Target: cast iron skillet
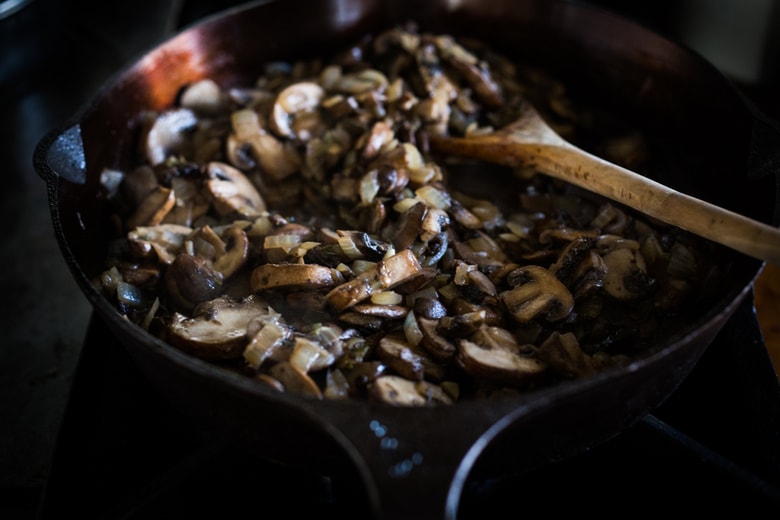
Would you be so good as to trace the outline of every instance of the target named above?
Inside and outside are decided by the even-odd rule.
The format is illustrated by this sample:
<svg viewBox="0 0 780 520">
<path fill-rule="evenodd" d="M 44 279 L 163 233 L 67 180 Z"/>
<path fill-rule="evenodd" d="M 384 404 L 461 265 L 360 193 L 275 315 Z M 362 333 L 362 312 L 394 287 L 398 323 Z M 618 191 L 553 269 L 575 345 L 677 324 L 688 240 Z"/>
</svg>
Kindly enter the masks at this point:
<svg viewBox="0 0 780 520">
<path fill-rule="evenodd" d="M 673 334 L 654 354 L 628 367 L 517 398 L 493 402 L 467 402 L 431 409 L 400 409 L 364 402 L 314 402 L 295 396 L 273 393 L 249 380 L 183 354 L 125 321 L 90 282 L 101 271 L 110 226 L 98 176 L 104 167 L 123 168 L 132 157 L 135 129 L 130 122 L 142 108 L 160 109 L 172 103 L 181 86 L 206 76 L 226 85 L 246 85 L 256 79 L 264 62 L 327 55 L 367 34 L 413 19 L 425 30 L 479 38 L 512 57 L 545 66 L 573 85 L 575 91 L 640 122 L 650 132 L 666 132 L 666 149 L 680 167 L 657 180 L 678 189 L 765 222 L 772 222 L 777 190 L 771 171 L 777 171 L 777 138 L 745 104 L 724 77 L 698 55 L 624 19 L 586 5 L 562 1 L 472 0 L 449 1 L 291 0 L 256 3 L 222 13 L 177 34 L 116 75 L 69 123 L 43 137 L 34 154 L 34 166 L 47 183 L 53 225 L 67 263 L 87 298 L 161 394 L 183 410 L 259 454 L 337 474 L 351 475 L 366 488 L 367 506 L 376 518 L 455 518 L 466 478 L 529 469 L 576 453 L 611 438 L 643 417 L 675 390 L 750 289 L 763 264 L 729 251 L 731 268 L 711 307 L 702 309 L 688 327 Z"/>
</svg>

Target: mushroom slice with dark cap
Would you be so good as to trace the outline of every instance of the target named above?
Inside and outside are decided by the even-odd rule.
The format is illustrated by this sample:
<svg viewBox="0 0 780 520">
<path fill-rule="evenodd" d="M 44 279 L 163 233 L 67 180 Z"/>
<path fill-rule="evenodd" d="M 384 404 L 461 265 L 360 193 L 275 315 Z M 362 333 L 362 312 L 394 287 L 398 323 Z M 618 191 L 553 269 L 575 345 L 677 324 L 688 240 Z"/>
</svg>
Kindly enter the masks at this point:
<svg viewBox="0 0 780 520">
<path fill-rule="evenodd" d="M 561 282 L 548 269 L 534 265 L 529 265 L 517 269 L 508 275 L 507 281 L 514 287 L 499 294 L 500 298 L 514 319 L 520 323 L 527 323 L 534 319 L 542 317 L 551 322 L 559 321 L 567 317 L 573 309 L 574 299 L 567 287 Z"/>
<path fill-rule="evenodd" d="M 281 141 L 261 127 L 257 114 L 254 110 L 246 108 L 237 111 L 232 114 L 232 119 L 234 146 L 241 148 L 245 145 L 249 146 L 252 154 L 257 161 L 262 171 L 275 180 L 280 181 L 300 170 L 302 163 L 302 158 L 294 148 L 287 143 Z"/>
<path fill-rule="evenodd" d="M 325 93 L 324 89 L 316 83 L 307 81 L 292 84 L 283 89 L 278 95 L 273 105 L 270 122 L 271 127 L 279 136 L 289 138 L 294 137 L 306 142 L 324 131 L 324 127 L 317 113 L 317 109 Z M 301 124 L 301 120 L 305 121 L 308 124 Z"/>
<path fill-rule="evenodd" d="M 539 379 L 546 372 L 546 365 L 537 359 L 524 356 L 498 342 L 492 341 L 482 344 L 466 339 L 459 339 L 458 344 L 458 350 L 456 360 L 466 373 L 476 378 L 496 384 L 515 387 L 529 384 Z"/>
<path fill-rule="evenodd" d="M 628 247 L 620 247 L 602 255 L 606 270 L 603 282 L 605 291 L 614 298 L 625 301 L 638 299 L 648 293 L 653 282 L 652 278 L 648 275 L 644 259 L 639 251 Z"/>
<path fill-rule="evenodd" d="M 396 375 L 383 375 L 374 380 L 369 387 L 369 394 L 372 398 L 384 403 L 396 406 L 423 406 L 437 404 L 452 404 L 452 399 L 442 390 L 441 386 L 425 381 L 412 381 Z"/>
<path fill-rule="evenodd" d="M 451 358 L 456 353 L 456 346 L 437 331 L 439 320 L 424 318 L 418 316 L 416 320 L 422 337 L 420 344 L 435 360 L 443 361 Z"/>
<path fill-rule="evenodd" d="M 217 255 L 214 265 L 214 269 L 221 273 L 225 279 L 229 278 L 235 274 L 246 263 L 249 252 L 249 240 L 247 235 L 240 225 L 233 225 L 226 229 L 222 234 L 222 238 L 226 239 L 226 247 L 224 251 Z"/>
<path fill-rule="evenodd" d="M 215 161 L 208 164 L 206 170 L 208 178 L 206 186 L 213 199 L 214 208 L 221 216 L 238 215 L 248 218 L 258 218 L 266 208 L 264 200 L 251 181 L 239 170 L 229 164 Z"/>
<path fill-rule="evenodd" d="M 170 156 L 180 152 L 186 145 L 191 131 L 197 126 L 198 120 L 192 110 L 185 108 L 181 108 L 167 111 L 155 117 L 153 123 L 147 131 L 144 143 L 144 151 L 147 159 L 152 166 L 162 163 Z"/>
<path fill-rule="evenodd" d="M 225 296 L 220 297 L 200 304 L 193 310 L 192 318 L 175 312 L 167 328 L 167 337 L 171 344 L 197 357 L 208 360 L 225 360 L 241 358 L 247 342 L 247 326 L 252 319 L 259 315 L 268 313 L 268 306 L 261 300 L 250 296 L 242 301 Z"/>
</svg>

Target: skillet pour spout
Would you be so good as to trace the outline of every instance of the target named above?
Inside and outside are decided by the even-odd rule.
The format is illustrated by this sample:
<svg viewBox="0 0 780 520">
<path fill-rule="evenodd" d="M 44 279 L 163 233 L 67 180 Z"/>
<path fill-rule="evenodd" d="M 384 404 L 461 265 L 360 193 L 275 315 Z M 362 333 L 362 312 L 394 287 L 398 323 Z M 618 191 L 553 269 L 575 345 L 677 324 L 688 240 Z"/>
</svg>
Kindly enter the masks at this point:
<svg viewBox="0 0 780 520">
<path fill-rule="evenodd" d="M 102 271 L 112 229 L 100 175 L 104 168 L 125 169 L 135 158 L 137 129 L 129 118 L 144 111 L 170 107 L 183 87 L 205 77 L 230 87 L 254 82 L 263 63 L 329 55 L 369 34 L 412 20 L 427 30 L 483 40 L 514 59 L 552 69 L 580 94 L 628 115 L 652 132 L 664 132 L 668 153 L 681 167 L 661 174 L 665 184 L 763 222 L 777 224 L 777 133 L 756 119 L 727 80 L 699 56 L 638 25 L 599 9 L 561 0 L 432 0 L 421 5 L 411 0 L 288 0 L 254 2 L 202 21 L 161 44 L 117 74 L 68 123 L 44 137 L 35 151 L 34 166 L 46 183 L 54 229 L 70 270 L 97 313 L 163 398 L 251 452 L 325 471 L 352 474 L 365 490 L 367 512 L 356 507 L 355 518 L 456 518 L 463 513 L 464 492 L 470 480 L 526 471 L 569 456 L 616 436 L 655 408 L 675 390 L 750 290 L 763 264 L 738 253 L 729 257 L 727 277 L 719 282 L 711 304 L 699 311 L 690 323 L 655 346 L 647 356 L 624 367 L 508 399 L 465 401 L 442 407 L 406 408 L 367 402 L 316 401 L 273 392 L 240 375 L 185 354 L 124 319 L 91 281 Z"/>
</svg>

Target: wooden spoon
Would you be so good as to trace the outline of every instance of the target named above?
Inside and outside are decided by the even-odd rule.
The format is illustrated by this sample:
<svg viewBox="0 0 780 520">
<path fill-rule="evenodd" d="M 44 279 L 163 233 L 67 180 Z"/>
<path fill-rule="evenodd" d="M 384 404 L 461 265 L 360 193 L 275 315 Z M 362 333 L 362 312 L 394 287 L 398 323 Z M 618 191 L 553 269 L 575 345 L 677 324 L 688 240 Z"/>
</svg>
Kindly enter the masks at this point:
<svg viewBox="0 0 780 520">
<path fill-rule="evenodd" d="M 520 118 L 505 128 L 488 134 L 463 137 L 430 136 L 431 147 L 439 152 L 461 157 L 473 158 L 507 166 L 528 166 L 555 178 L 561 179 L 642 212 L 654 218 L 761 260 L 780 265 L 780 229 L 746 217 L 677 191 L 643 176 L 593 155 L 571 144 L 551 129 L 534 108 L 528 105 Z"/>
</svg>

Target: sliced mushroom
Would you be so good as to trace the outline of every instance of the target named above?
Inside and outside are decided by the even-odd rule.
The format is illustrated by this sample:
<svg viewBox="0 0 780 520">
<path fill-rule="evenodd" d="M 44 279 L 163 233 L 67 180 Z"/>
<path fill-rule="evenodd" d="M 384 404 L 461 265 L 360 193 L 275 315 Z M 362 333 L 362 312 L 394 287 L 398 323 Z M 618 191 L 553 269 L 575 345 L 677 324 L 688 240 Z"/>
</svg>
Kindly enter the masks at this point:
<svg viewBox="0 0 780 520">
<path fill-rule="evenodd" d="M 416 320 L 420 331 L 422 334 L 421 345 L 435 360 L 443 361 L 451 358 L 456 353 L 456 346 L 437 331 L 439 321 L 418 316 Z"/>
<path fill-rule="evenodd" d="M 228 279 L 240 270 L 247 261 L 249 250 L 249 240 L 245 231 L 238 225 L 233 225 L 224 232 L 223 236 L 226 240 L 226 247 L 223 253 L 218 255 L 214 263 L 214 269 L 221 273 L 224 279 Z"/>
<path fill-rule="evenodd" d="M 198 119 L 191 109 L 179 108 L 164 112 L 156 117 L 145 138 L 145 152 L 147 159 L 152 166 L 163 162 L 172 155 L 182 152 L 187 144 L 189 136 L 197 125 Z"/>
<path fill-rule="evenodd" d="M 517 269 L 508 275 L 508 279 L 513 288 L 499 294 L 500 298 L 514 319 L 521 324 L 529 322 L 537 318 L 542 317 L 551 322 L 563 320 L 571 313 L 574 303 L 573 297 L 567 288 L 548 270 L 540 266 L 529 265 Z"/>
<path fill-rule="evenodd" d="M 208 360 L 219 360 L 240 359 L 247 342 L 247 327 L 250 321 L 257 316 L 268 312 L 268 306 L 260 300 L 252 297 L 242 300 L 237 300 L 224 296 L 199 304 L 194 310 L 192 317 L 175 312 L 167 328 L 167 337 L 171 344 L 197 357 Z"/>
<path fill-rule="evenodd" d="M 539 380 L 544 374 L 546 370 L 545 364 L 536 359 L 524 356 L 497 343 L 490 342 L 483 345 L 466 339 L 459 339 L 456 360 L 466 373 L 478 379 L 488 381 L 495 384 L 510 386 L 524 386 Z"/>
<path fill-rule="evenodd" d="M 315 82 L 297 82 L 282 90 L 278 95 L 272 108 L 271 127 L 280 137 L 296 138 L 302 141 L 307 141 L 322 132 L 322 122 L 318 116 L 316 110 L 324 96 L 325 90 Z M 300 124 L 300 121 L 306 119 L 308 124 Z M 296 119 L 299 120 L 296 126 Z"/>
<path fill-rule="evenodd" d="M 193 232 L 192 228 L 174 224 L 161 224 L 156 226 L 141 226 L 129 232 L 127 236 L 130 250 L 133 255 L 143 258 L 157 257 L 160 262 L 167 265 L 173 262 L 174 258 L 181 252 L 185 241 Z"/>
<path fill-rule="evenodd" d="M 156 186 L 146 197 L 127 220 L 126 225 L 129 229 L 133 229 L 139 226 L 155 226 L 161 223 L 166 216 L 173 208 L 176 203 L 176 199 L 173 190 L 162 186 Z"/>
<path fill-rule="evenodd" d="M 623 301 L 634 300 L 648 294 L 652 284 L 652 279 L 648 276 L 642 255 L 632 248 L 621 247 L 613 250 L 603 255 L 603 260 L 606 267 L 606 274 L 604 278 L 604 290 L 612 297 Z"/>
<path fill-rule="evenodd" d="M 403 338 L 388 335 L 380 339 L 376 349 L 377 356 L 392 370 L 403 377 L 410 380 L 420 381 L 424 378 L 425 370 L 423 359 L 412 351 Z"/>
<path fill-rule="evenodd" d="M 285 391 L 317 399 L 323 399 L 322 392 L 314 380 L 302 370 L 288 362 L 280 362 L 271 367 L 267 374 L 280 382 L 284 386 Z"/>
<path fill-rule="evenodd" d="M 412 381 L 399 376 L 391 375 L 385 375 L 376 379 L 369 387 L 369 396 L 383 403 L 395 406 L 427 406 L 437 404 L 452 404 L 452 400 L 438 385 L 425 381 Z"/>
<path fill-rule="evenodd" d="M 251 273 L 250 286 L 253 292 L 260 292 L 275 289 L 326 289 L 336 286 L 344 279 L 336 269 L 316 264 L 264 264 L 255 268 Z"/>
<path fill-rule="evenodd" d="M 163 222 L 191 226 L 196 221 L 208 213 L 211 208 L 211 201 L 209 195 L 202 190 L 200 180 L 181 177 L 173 177 L 170 182 L 176 201 L 175 205 L 165 217 Z"/>
<path fill-rule="evenodd" d="M 421 273 L 422 268 L 415 256 L 410 250 L 404 250 L 379 262 L 372 268 L 365 271 L 353 279 L 332 289 L 326 296 L 330 306 L 338 312 L 342 311 L 370 297 L 373 293 L 390 289 L 411 279 Z"/>
<path fill-rule="evenodd" d="M 213 79 L 205 78 L 189 85 L 183 90 L 180 100 L 180 104 L 183 108 L 187 108 L 196 113 L 211 116 L 217 115 L 221 111 L 227 106 L 227 97 L 217 83 Z"/>
<path fill-rule="evenodd" d="M 265 202 L 251 181 L 238 169 L 226 163 L 218 162 L 212 162 L 207 165 L 207 177 L 206 186 L 214 201 L 214 208 L 222 216 L 237 215 L 251 219 L 259 217 L 266 208 Z"/>
<path fill-rule="evenodd" d="M 421 317 L 434 320 L 446 316 L 447 311 L 443 304 L 437 299 L 429 297 L 420 297 L 415 299 L 413 307 L 415 314 Z"/>
<path fill-rule="evenodd" d="M 427 207 L 424 202 L 418 202 L 402 213 L 396 232 L 393 238 L 393 245 L 398 250 L 405 249 L 412 245 L 419 236 L 423 220 L 427 212 Z"/>
<path fill-rule="evenodd" d="M 581 236 L 577 236 L 564 248 L 556 262 L 549 269 L 561 282 L 570 287 L 581 263 L 588 257 L 595 244 L 595 240 L 593 237 Z"/>
<path fill-rule="evenodd" d="M 401 305 L 383 304 L 370 304 L 358 304 L 352 307 L 351 310 L 356 313 L 368 316 L 378 317 L 384 320 L 396 320 L 405 318 L 405 317 L 409 309 Z"/>
<path fill-rule="evenodd" d="M 287 143 L 282 142 L 261 127 L 257 113 L 251 109 L 243 109 L 233 113 L 232 122 L 236 141 L 235 146 L 248 145 L 263 172 L 267 174 L 276 181 L 283 180 L 301 169 L 302 160 L 295 149 Z"/>
<path fill-rule="evenodd" d="M 187 254 L 179 254 L 167 268 L 164 277 L 165 286 L 169 296 L 176 307 L 182 311 L 189 312 L 199 304 L 214 298 L 219 294 L 223 280 L 222 274 L 211 266 L 209 262 L 200 257 Z"/>
</svg>

